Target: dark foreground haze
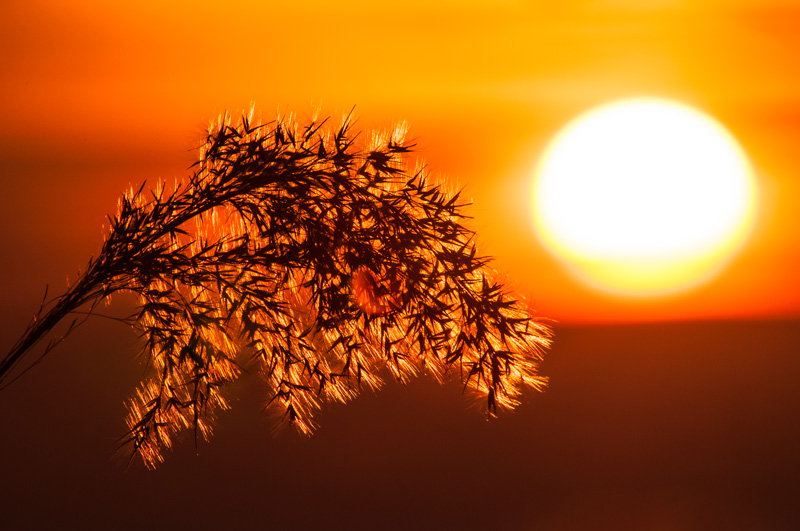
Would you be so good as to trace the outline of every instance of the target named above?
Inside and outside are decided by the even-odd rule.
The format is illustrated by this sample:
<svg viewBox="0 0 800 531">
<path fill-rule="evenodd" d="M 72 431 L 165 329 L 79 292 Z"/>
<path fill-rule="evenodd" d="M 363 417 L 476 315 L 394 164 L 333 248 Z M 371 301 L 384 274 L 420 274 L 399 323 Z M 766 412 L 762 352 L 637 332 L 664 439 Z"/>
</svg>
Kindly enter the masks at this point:
<svg viewBox="0 0 800 531">
<path fill-rule="evenodd" d="M 124 404 L 144 370 L 136 359 L 137 339 L 127 327 L 97 319 L 76 332 L 38 367 L 0 394 L 0 527 L 7 529 L 247 529 L 607 529 L 611 530 L 800 529 L 800 389 L 800 321 L 699 323 L 593 327 L 556 327 L 555 343 L 541 371 L 552 379 L 545 394 L 529 394 L 518 409 L 488 423 L 467 401 L 456 384 L 440 386 L 423 377 L 404 388 L 393 382 L 376 395 L 366 394 L 346 405 L 331 404 L 317 417 L 320 427 L 310 439 L 285 429 L 273 435 L 273 419 L 263 414 L 258 376 L 244 376 L 231 391 L 233 409 L 221 415 L 212 440 L 195 448 L 190 438 L 180 442 L 154 473 L 137 463 L 127 470 L 124 460 L 113 458 L 116 439 L 124 433 Z M 3 349 L 16 339 L 14 330 L 4 329 L 1 336 Z"/>
</svg>

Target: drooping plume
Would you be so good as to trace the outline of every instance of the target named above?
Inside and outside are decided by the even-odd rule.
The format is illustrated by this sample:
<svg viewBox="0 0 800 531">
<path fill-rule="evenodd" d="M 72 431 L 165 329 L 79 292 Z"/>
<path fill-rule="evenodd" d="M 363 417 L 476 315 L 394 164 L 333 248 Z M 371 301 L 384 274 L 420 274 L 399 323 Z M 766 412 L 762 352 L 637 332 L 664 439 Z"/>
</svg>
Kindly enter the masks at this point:
<svg viewBox="0 0 800 531">
<path fill-rule="evenodd" d="M 348 118 L 335 130 L 317 121 L 304 126 L 287 119 L 257 126 L 245 115 L 236 123 L 224 116 L 211 129 L 189 180 L 168 192 L 162 184 L 147 193 L 143 187 L 124 193 L 102 250 L 70 290 L 39 316 L 0 366 L 0 383 L 33 345 L 69 313 L 123 290 L 137 293 L 140 303 L 130 320 L 144 339 L 143 353 L 152 370 L 130 400 L 128 446 L 150 466 L 156 466 L 178 432 L 190 428 L 207 438 L 215 413 L 228 407 L 222 390 L 245 370 L 260 370 L 268 386 L 265 401 L 304 433 L 313 430 L 313 413 L 326 401 L 347 401 L 364 388 L 377 389 L 387 376 L 404 382 L 423 372 L 441 381 L 449 375 L 460 380 L 468 391 L 484 397 L 488 413 L 516 406 L 524 388 L 543 389 L 546 380 L 536 373 L 550 330 L 536 318 L 527 303 L 511 296 L 490 267 L 489 258 L 477 254 L 472 232 L 465 227 L 461 196 L 448 190 L 410 160 L 411 148 L 401 127 L 389 134 L 375 134 L 359 148 Z"/>
</svg>

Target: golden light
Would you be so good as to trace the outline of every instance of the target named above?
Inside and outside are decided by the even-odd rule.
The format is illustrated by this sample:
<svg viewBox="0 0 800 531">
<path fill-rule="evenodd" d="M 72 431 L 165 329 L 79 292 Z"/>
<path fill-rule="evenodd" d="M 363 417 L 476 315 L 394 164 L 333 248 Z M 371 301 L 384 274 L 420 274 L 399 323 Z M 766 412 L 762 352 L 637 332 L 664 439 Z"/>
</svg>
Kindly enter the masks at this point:
<svg viewBox="0 0 800 531">
<path fill-rule="evenodd" d="M 649 295 L 670 293 L 695 286 L 714 276 L 744 243 L 754 220 L 757 194 L 754 176 L 746 156 L 736 140 L 717 120 L 687 105 L 657 98 L 636 98 L 611 102 L 586 112 L 567 124 L 548 145 L 536 169 L 532 191 L 534 228 L 541 241 L 583 281 L 599 289 L 627 295 Z"/>
</svg>

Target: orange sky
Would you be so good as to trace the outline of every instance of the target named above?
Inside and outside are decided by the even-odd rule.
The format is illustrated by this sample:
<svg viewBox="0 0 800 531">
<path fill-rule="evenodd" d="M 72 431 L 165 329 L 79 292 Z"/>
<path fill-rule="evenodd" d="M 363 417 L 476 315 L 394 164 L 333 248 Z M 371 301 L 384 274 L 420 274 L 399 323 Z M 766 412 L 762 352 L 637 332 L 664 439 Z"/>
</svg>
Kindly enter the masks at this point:
<svg viewBox="0 0 800 531">
<path fill-rule="evenodd" d="M 587 2 L 458 1 L 416 2 L 129 2 L 49 1 L 5 2 L 0 7 L 0 156 L 4 193 L 0 199 L 0 247 L 5 250 L 0 268 L 7 296 L 20 299 L 20 307 L 33 312 L 46 282 L 56 291 L 99 249 L 103 217 L 114 210 L 118 194 L 130 184 L 185 176 L 206 123 L 224 109 L 239 110 L 254 104 L 268 120 L 278 110 L 308 118 L 316 108 L 335 117 L 355 106 L 361 127 L 386 127 L 405 119 L 430 169 L 466 187 L 482 247 L 534 302 L 542 314 L 565 323 L 687 319 L 800 317 L 800 155 L 800 68 L 795 58 L 800 45 L 800 6 L 771 0 L 689 2 L 620 0 Z M 761 193 L 755 229 L 744 249 L 715 280 L 691 292 L 660 299 L 627 299 L 596 293 L 573 280 L 537 241 L 531 229 L 528 194 L 533 166 L 549 138 L 574 116 L 603 101 L 638 95 L 667 97 L 691 104 L 716 117 L 739 139 L 755 167 Z"/>
</svg>

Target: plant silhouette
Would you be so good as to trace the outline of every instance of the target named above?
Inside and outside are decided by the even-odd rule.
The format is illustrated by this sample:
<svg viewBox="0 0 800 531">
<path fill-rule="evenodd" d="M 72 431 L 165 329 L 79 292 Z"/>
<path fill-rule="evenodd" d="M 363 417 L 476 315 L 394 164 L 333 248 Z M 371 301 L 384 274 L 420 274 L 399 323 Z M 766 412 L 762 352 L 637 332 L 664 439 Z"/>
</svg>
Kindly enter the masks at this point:
<svg viewBox="0 0 800 531">
<path fill-rule="evenodd" d="M 303 127 L 290 119 L 255 125 L 250 114 L 235 121 L 225 114 L 212 126 L 188 181 L 167 192 L 163 182 L 147 193 L 143 186 L 123 194 L 101 251 L 65 294 L 42 306 L 22 337 L 0 364 L 0 385 L 26 371 L 18 365 L 61 320 L 76 314 L 67 334 L 92 313 L 99 302 L 120 291 L 134 291 L 140 303 L 127 320 L 141 333 L 149 372 L 130 400 L 124 446 L 151 468 L 161 462 L 175 435 L 186 429 L 208 438 L 215 413 L 228 407 L 222 390 L 248 367 L 258 366 L 268 387 L 267 403 L 305 434 L 313 429 L 312 414 L 326 401 L 347 401 L 363 388 L 376 390 L 389 375 L 402 382 L 422 372 L 439 380 L 456 375 L 468 391 L 484 397 L 487 413 L 516 406 L 523 388 L 543 389 L 547 381 L 536 370 L 551 333 L 525 302 L 511 297 L 474 244 L 474 233 L 464 227 L 461 198 L 433 181 L 424 168 L 409 169 L 410 146 L 401 127 L 389 134 L 374 134 L 358 148 L 349 115 L 337 129 L 315 120 Z M 40 359 L 64 336 L 48 343 Z"/>
</svg>

